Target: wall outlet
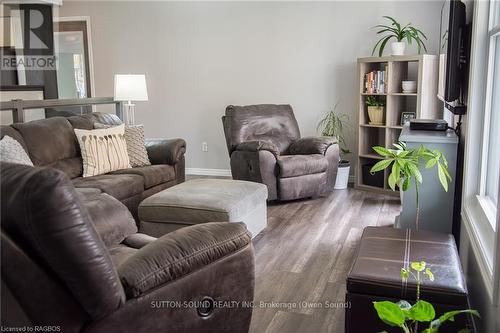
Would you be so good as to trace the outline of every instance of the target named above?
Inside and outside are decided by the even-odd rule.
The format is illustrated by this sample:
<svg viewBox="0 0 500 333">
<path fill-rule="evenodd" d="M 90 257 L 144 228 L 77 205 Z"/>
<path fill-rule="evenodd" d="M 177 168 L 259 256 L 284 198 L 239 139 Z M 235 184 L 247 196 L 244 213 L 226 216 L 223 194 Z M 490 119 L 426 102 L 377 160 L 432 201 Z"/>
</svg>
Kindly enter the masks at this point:
<svg viewBox="0 0 500 333">
<path fill-rule="evenodd" d="M 208 152 L 208 143 L 206 142 L 202 142 L 202 151 L 204 152 Z"/>
</svg>

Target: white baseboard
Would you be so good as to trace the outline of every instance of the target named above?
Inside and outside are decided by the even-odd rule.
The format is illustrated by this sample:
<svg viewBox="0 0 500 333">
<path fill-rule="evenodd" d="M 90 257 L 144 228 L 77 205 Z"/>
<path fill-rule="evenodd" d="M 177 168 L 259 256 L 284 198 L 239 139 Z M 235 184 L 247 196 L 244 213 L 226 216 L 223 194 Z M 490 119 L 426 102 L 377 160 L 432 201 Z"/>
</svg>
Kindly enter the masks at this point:
<svg viewBox="0 0 500 333">
<path fill-rule="evenodd" d="M 210 176 L 231 177 L 232 177 L 231 172 L 231 170 L 227 169 L 218 169 L 196 168 L 186 168 L 184 172 L 188 175 L 195 175 Z M 355 183 L 355 175 L 350 175 L 349 178 L 349 183 Z"/>
<path fill-rule="evenodd" d="M 195 175 L 210 176 L 231 177 L 231 170 L 225 169 L 216 169 L 196 168 L 186 168 L 184 172 L 188 175 Z"/>
</svg>

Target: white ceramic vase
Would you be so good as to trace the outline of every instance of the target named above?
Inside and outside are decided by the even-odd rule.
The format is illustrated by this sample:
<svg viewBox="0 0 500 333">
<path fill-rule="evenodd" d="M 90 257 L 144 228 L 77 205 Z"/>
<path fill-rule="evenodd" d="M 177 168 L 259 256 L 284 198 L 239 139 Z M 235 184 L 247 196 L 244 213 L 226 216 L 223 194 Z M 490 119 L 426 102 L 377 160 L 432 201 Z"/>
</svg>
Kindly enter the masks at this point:
<svg viewBox="0 0 500 333">
<path fill-rule="evenodd" d="M 405 42 L 395 42 L 391 43 L 391 55 L 395 56 L 399 56 L 404 55 L 406 44 Z"/>
</svg>

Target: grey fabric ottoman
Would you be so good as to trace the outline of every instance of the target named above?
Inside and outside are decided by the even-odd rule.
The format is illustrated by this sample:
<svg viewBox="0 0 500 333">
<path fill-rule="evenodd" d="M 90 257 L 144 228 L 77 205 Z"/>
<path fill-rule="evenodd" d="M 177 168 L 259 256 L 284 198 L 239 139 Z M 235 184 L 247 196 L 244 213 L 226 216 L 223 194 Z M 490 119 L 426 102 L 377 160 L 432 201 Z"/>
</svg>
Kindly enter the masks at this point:
<svg viewBox="0 0 500 333">
<path fill-rule="evenodd" d="M 268 194 L 267 187 L 263 184 L 245 181 L 214 179 L 198 179 L 188 181 L 164 190 L 149 197 L 142 201 L 139 206 L 140 232 L 158 237 L 183 227 L 206 222 L 244 222 L 254 237 L 267 226 L 267 209 L 266 202 Z"/>
</svg>

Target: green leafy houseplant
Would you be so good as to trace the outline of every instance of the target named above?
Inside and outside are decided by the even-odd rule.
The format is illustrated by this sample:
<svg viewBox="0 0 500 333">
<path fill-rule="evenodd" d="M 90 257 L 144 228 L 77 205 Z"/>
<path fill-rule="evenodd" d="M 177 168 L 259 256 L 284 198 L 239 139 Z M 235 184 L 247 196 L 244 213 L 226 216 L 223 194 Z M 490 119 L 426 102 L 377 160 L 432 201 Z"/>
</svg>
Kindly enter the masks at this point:
<svg viewBox="0 0 500 333">
<path fill-rule="evenodd" d="M 323 136 L 335 137 L 338 141 L 341 153 L 341 160 L 340 162 L 344 161 L 345 155 L 352 153 L 347 147 L 344 135 L 344 128 L 349 125 L 349 118 L 347 114 L 343 113 L 337 113 L 336 111 L 338 104 L 335 104 L 332 110 L 326 113 L 324 117 L 320 120 L 317 126 L 317 130 L 320 131 Z"/>
<path fill-rule="evenodd" d="M 384 158 L 373 166 L 370 171 L 373 173 L 385 170 L 390 168 L 390 173 L 388 179 L 388 183 L 391 189 L 395 191 L 397 186 L 406 192 L 410 187 L 412 179 L 415 185 L 416 195 L 416 229 L 419 230 L 419 216 L 420 212 L 419 201 L 419 186 L 423 181 L 422 175 L 419 168 L 421 163 L 425 163 L 425 169 L 437 167 L 439 181 L 445 191 L 448 192 L 448 182 L 452 180 L 448 170 L 448 163 L 443 153 L 439 150 L 430 150 L 422 145 L 417 148 L 408 148 L 404 142 L 399 142 L 394 145 L 395 149 L 389 149 L 378 146 L 372 147 L 375 152 Z"/>
<path fill-rule="evenodd" d="M 475 310 L 470 309 L 450 311 L 445 313 L 437 318 L 436 317 L 434 306 L 428 302 L 420 299 L 420 287 L 423 277 L 426 277 L 433 282 L 435 276 L 423 260 L 419 262 L 411 262 L 409 267 L 401 268 L 401 277 L 404 283 L 411 277 L 415 278 L 417 288 L 416 301 L 414 305 L 404 300 L 397 302 L 383 301 L 377 302 L 373 302 L 375 309 L 380 319 L 390 326 L 399 327 L 406 333 L 417 333 L 418 329 L 419 323 L 429 323 L 428 327 L 421 332 L 423 333 L 437 333 L 442 324 L 448 321 L 454 321 L 455 316 L 468 313 L 473 315 L 479 317 L 479 313 Z M 459 332 L 469 332 L 466 328 Z"/>
<path fill-rule="evenodd" d="M 367 96 L 367 97 L 365 102 L 367 106 L 367 110 L 370 121 L 370 124 L 382 125 L 383 124 L 384 116 L 384 110 L 385 102 L 376 98 L 373 96 Z"/>
<path fill-rule="evenodd" d="M 398 42 L 402 42 L 406 41 L 410 46 L 413 40 L 417 43 L 418 52 L 420 55 L 422 47 L 426 51 L 427 51 L 426 47 L 422 39 L 427 39 L 424 33 L 420 30 L 416 28 L 409 23 L 402 27 L 402 25 L 393 18 L 389 16 L 382 16 L 389 20 L 391 24 L 389 25 L 377 25 L 373 28 L 381 29 L 376 34 L 386 34 L 382 37 L 381 37 L 375 45 L 372 51 L 372 55 L 375 54 L 377 47 L 379 47 L 379 56 L 381 57 L 383 53 L 385 47 L 387 43 L 390 39 L 395 38 Z"/>
<path fill-rule="evenodd" d="M 383 100 L 379 100 L 373 96 L 369 96 L 366 98 L 366 102 L 365 102 L 367 106 L 380 107 L 381 107 L 385 106 L 385 102 Z"/>
</svg>

